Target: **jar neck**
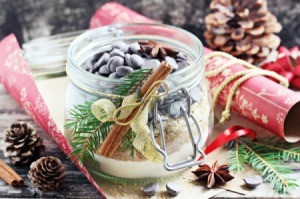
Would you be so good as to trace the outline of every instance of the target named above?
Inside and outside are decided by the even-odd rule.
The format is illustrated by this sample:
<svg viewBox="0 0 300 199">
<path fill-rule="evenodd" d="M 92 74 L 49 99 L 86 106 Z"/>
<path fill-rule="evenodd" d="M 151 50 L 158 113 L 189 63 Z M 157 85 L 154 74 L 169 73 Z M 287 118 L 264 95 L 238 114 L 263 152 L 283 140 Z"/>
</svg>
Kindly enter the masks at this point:
<svg viewBox="0 0 300 199">
<path fill-rule="evenodd" d="M 124 79 L 113 79 L 101 76 L 95 75 L 84 70 L 84 66 L 87 61 L 90 60 L 95 53 L 110 48 L 111 44 L 112 43 L 118 40 L 122 40 L 130 43 L 139 40 L 149 40 L 149 38 L 165 43 L 176 48 L 188 56 L 191 64 L 187 67 L 183 69 L 173 73 L 166 79 L 170 86 L 170 93 L 175 92 L 182 87 L 191 88 L 199 84 L 202 80 L 204 76 L 203 53 L 203 48 L 201 42 L 193 35 L 180 29 L 171 27 L 170 26 L 150 24 L 126 24 L 124 25 L 115 25 L 103 27 L 98 29 L 90 30 L 81 35 L 73 41 L 69 48 L 68 52 L 66 70 L 69 78 L 72 83 L 80 89 L 93 95 L 102 96 L 105 94 L 112 95 L 115 88 L 116 88 L 124 83 Z M 135 35 L 137 33 L 132 33 L 132 27 L 138 27 L 138 31 L 146 29 L 141 26 L 156 28 L 163 28 L 174 32 L 181 37 L 179 39 L 169 38 L 165 36 L 141 34 Z M 198 45 L 190 46 L 178 40 L 182 38 L 188 39 L 192 42 L 194 42 Z"/>
</svg>

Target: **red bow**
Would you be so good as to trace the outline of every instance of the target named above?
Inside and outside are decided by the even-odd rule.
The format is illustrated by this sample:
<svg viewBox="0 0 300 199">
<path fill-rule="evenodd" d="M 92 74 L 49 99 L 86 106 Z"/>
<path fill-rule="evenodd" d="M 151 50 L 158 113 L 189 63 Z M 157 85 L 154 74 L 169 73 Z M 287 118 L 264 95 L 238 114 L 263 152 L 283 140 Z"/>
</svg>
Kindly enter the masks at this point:
<svg viewBox="0 0 300 199">
<path fill-rule="evenodd" d="M 273 62 L 266 63 L 261 66 L 262 69 L 273 71 L 281 75 L 287 79 L 290 83 L 290 85 L 298 89 L 300 89 L 300 53 L 298 45 L 290 49 L 288 49 L 285 47 L 281 46 L 278 50 L 277 60 Z"/>
</svg>

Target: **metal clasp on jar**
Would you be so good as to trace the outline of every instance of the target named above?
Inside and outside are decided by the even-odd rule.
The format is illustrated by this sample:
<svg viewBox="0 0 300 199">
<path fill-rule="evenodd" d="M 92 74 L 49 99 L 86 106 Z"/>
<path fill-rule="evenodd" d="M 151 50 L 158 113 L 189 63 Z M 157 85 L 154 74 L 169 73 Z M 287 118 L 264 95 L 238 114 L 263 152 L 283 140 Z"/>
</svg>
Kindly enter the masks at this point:
<svg viewBox="0 0 300 199">
<path fill-rule="evenodd" d="M 193 154 L 186 159 L 176 163 L 172 164 L 169 163 L 168 154 L 167 155 L 165 136 L 163 124 L 163 120 L 164 120 L 163 116 L 159 114 L 158 107 L 158 102 L 154 105 L 153 112 L 153 118 L 150 122 L 150 136 L 152 140 L 153 144 L 157 151 L 163 155 L 164 159 L 164 165 L 165 169 L 171 171 L 180 169 L 184 168 L 188 168 L 193 166 L 202 164 L 205 160 L 205 154 L 200 147 L 202 136 L 201 129 L 199 124 L 196 119 L 191 113 L 191 96 L 186 88 L 182 88 L 177 92 L 181 97 L 186 98 L 187 107 L 186 109 L 183 103 L 180 108 L 181 114 L 185 121 L 189 136 L 190 141 L 193 149 Z M 155 124 L 158 128 L 161 141 L 161 147 L 156 143 L 155 139 L 154 128 L 153 130 Z M 197 131 L 198 139 L 196 139 L 192 131 L 191 120 L 194 124 Z M 199 160 L 197 160 L 197 157 L 203 157 Z M 161 100 L 163 99 L 158 99 Z"/>
</svg>

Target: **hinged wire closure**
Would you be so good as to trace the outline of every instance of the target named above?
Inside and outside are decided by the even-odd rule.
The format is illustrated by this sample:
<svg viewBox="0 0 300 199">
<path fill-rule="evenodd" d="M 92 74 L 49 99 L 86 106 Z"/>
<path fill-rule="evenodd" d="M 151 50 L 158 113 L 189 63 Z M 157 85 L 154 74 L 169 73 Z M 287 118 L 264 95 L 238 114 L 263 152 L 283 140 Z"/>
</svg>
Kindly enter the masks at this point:
<svg viewBox="0 0 300 199">
<path fill-rule="evenodd" d="M 193 154 L 185 160 L 172 164 L 169 163 L 168 156 L 166 148 L 167 148 L 165 138 L 164 132 L 163 121 L 162 117 L 158 111 L 158 100 L 153 108 L 153 118 L 150 122 L 150 136 L 153 144 L 156 150 L 163 155 L 164 161 L 164 166 L 166 170 L 171 171 L 190 167 L 202 164 L 205 160 L 205 154 L 200 147 L 201 140 L 202 138 L 201 134 L 201 129 L 198 123 L 195 118 L 191 113 L 190 108 L 191 110 L 191 98 L 187 89 L 182 87 L 178 92 L 178 94 L 187 99 L 187 109 L 183 106 L 180 107 L 181 113 L 184 118 L 186 123 L 190 141 L 193 148 Z M 155 138 L 153 127 L 157 124 L 161 140 L 161 147 L 156 143 Z M 192 131 L 191 125 L 190 120 L 195 124 L 198 136 L 197 141 Z M 202 156 L 201 160 L 197 160 L 199 156 Z"/>
</svg>

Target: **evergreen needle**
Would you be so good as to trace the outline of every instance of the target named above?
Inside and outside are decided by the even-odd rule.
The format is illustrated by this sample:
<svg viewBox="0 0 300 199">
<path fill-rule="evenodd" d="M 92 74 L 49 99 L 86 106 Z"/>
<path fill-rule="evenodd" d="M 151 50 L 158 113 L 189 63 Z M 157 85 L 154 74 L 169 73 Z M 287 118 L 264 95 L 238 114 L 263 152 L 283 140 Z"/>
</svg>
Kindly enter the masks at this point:
<svg viewBox="0 0 300 199">
<path fill-rule="evenodd" d="M 271 152 L 267 153 L 258 153 L 261 151 L 256 151 L 253 147 L 253 146 L 247 143 L 240 140 L 235 140 L 238 142 L 246 149 L 249 157 L 249 163 L 252 167 L 260 172 L 265 180 L 270 182 L 273 189 L 279 193 L 288 193 L 290 190 L 299 186 L 296 182 L 296 179 L 291 178 L 287 177 L 287 175 L 293 173 L 293 172 L 289 166 L 285 165 L 284 165 L 282 161 L 278 159 L 276 159 L 276 154 Z"/>
</svg>

